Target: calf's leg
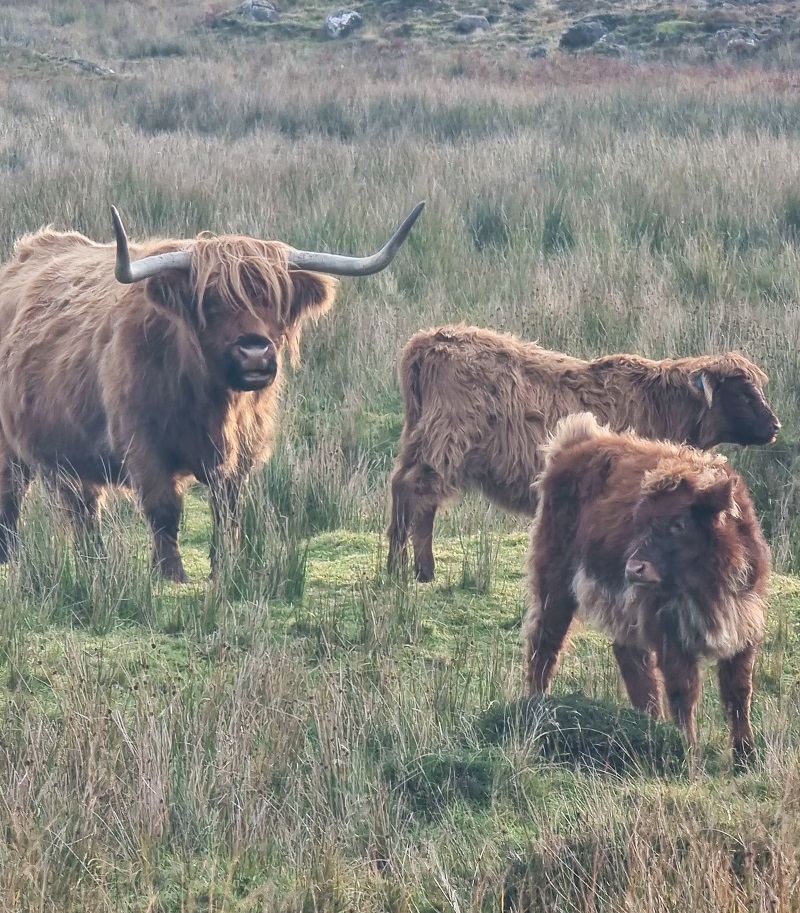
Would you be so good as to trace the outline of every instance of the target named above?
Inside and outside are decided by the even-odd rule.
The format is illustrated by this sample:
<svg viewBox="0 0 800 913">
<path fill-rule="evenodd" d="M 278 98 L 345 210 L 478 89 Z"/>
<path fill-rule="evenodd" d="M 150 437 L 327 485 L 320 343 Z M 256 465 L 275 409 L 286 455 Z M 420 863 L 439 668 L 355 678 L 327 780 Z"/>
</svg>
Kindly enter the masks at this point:
<svg viewBox="0 0 800 913">
<path fill-rule="evenodd" d="M 647 713 L 657 719 L 661 718 L 662 713 L 661 706 L 660 684 L 654 656 L 651 651 L 637 647 L 614 643 L 613 650 L 629 697 L 634 707 Z"/>
<path fill-rule="evenodd" d="M 534 577 L 536 592 L 531 595 L 532 603 L 525 620 L 527 680 L 530 694 L 539 694 L 547 692 L 556 670 L 561 651 L 577 607 L 577 603 L 570 584 L 566 566 L 563 562 L 548 560 L 549 556 L 538 554 L 534 562 Z"/>
<path fill-rule="evenodd" d="M 552 680 L 567 633 L 578 606 L 577 598 L 573 588 L 574 570 L 573 542 L 579 515 L 580 506 L 576 496 L 576 483 L 571 473 L 548 481 L 548 488 L 533 527 L 527 561 L 530 607 L 525 620 L 527 678 L 530 694 L 546 693 Z"/>
<path fill-rule="evenodd" d="M 398 466 L 392 477 L 391 484 L 391 513 L 388 534 L 389 544 L 387 562 L 387 571 L 391 574 L 404 572 L 408 564 L 407 541 L 411 527 L 414 508 L 413 500 L 409 487 L 404 478 L 405 473 L 402 466 Z"/>
<path fill-rule="evenodd" d="M 690 746 L 696 749 L 697 741 L 695 711 L 700 691 L 700 671 L 697 657 L 689 656 L 682 652 L 676 644 L 663 641 L 659 653 L 659 666 L 663 676 L 667 698 L 673 718 L 678 725 L 684 729 Z"/>
<path fill-rule="evenodd" d="M 746 764 L 755 754 L 755 742 L 750 717 L 753 672 L 757 647 L 751 646 L 744 651 L 729 659 L 720 660 L 718 664 L 718 676 L 721 700 L 730 724 L 732 745 L 734 760 L 739 765 Z"/>
<path fill-rule="evenodd" d="M 434 522 L 438 508 L 444 500 L 457 494 L 458 488 L 448 487 L 443 479 L 429 467 L 405 461 L 401 458 L 393 475 L 391 486 L 392 496 L 392 506 L 389 530 L 389 550 L 387 568 L 390 573 L 404 568 L 407 564 L 407 542 L 410 531 L 413 543 L 415 572 L 416 579 L 421 582 L 431 582 L 435 576 L 435 562 L 432 546 Z"/>
<path fill-rule="evenodd" d="M 415 567 L 415 578 L 421 582 L 430 582 L 434 580 L 435 574 L 435 562 L 432 545 L 433 537 L 433 532 L 438 505 L 434 504 L 417 510 L 412 531 L 412 539 L 414 547 Z"/>
</svg>

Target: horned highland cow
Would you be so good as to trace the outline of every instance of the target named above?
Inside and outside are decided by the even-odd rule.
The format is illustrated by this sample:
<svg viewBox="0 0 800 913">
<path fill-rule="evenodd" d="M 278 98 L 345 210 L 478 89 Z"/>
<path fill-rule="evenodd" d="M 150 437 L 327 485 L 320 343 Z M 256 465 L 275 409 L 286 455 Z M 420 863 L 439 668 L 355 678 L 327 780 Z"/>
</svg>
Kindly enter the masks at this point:
<svg viewBox="0 0 800 913">
<path fill-rule="evenodd" d="M 398 372 L 404 400 L 405 422 L 391 483 L 392 500 L 388 560 L 389 571 L 405 566 L 409 532 L 413 540 L 416 579 L 427 582 L 434 578 L 433 531 L 436 510 L 455 501 L 463 490 L 475 489 L 506 510 L 532 517 L 537 505 L 533 483 L 542 466 L 539 449 L 562 416 L 588 410 L 616 431 L 631 429 L 648 438 L 663 439 L 707 449 L 724 442 L 745 445 L 772 442 L 781 425 L 763 397 L 766 374 L 739 353 L 653 361 L 634 355 L 616 354 L 585 361 L 492 330 L 458 325 L 423 331 L 412 336 L 402 351 Z"/>
<path fill-rule="evenodd" d="M 745 484 L 723 456 L 672 443 L 647 440 L 629 433 L 615 434 L 586 412 L 562 419 L 544 455 L 545 466 L 537 484 L 540 500 L 532 528 L 528 564 L 530 606 L 525 621 L 527 676 L 531 693 L 548 691 L 571 622 L 577 613 L 612 637 L 614 653 L 633 706 L 660 717 L 662 680 L 673 719 L 685 730 L 691 746 L 696 744 L 695 708 L 700 694 L 700 658 L 716 659 L 721 699 L 731 725 L 733 752 L 738 763 L 746 760 L 755 748 L 750 718 L 753 668 L 763 635 L 770 555 Z"/>
<path fill-rule="evenodd" d="M 328 311 L 334 299 L 336 282 L 330 275 L 360 276 L 378 272 L 390 263 L 425 205 L 418 204 L 386 245 L 371 257 L 359 258 L 296 250 L 283 243 L 238 236 L 202 236 L 189 240 L 151 240 L 130 249 L 119 215 L 112 206 L 116 244 L 98 244 L 78 233 L 46 230 L 21 238 L 0 275 L 0 561 L 7 561 L 16 540 L 21 503 L 33 473 L 40 472 L 60 490 L 79 533 L 97 539 L 100 506 L 108 485 L 125 485 L 137 493 L 153 535 L 153 564 L 165 580 L 186 581 L 177 541 L 184 489 L 194 479 L 209 485 L 217 543 L 224 519 L 234 517 L 241 488 L 251 469 L 268 458 L 274 443 L 285 350 L 296 362 L 303 323 Z"/>
</svg>

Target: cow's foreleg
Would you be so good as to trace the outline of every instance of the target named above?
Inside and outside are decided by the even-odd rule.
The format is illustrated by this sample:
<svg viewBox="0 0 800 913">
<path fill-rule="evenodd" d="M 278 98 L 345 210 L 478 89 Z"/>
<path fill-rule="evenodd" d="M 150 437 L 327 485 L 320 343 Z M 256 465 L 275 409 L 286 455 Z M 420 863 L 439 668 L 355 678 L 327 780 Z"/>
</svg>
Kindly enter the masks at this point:
<svg viewBox="0 0 800 913">
<path fill-rule="evenodd" d="M 730 659 L 720 660 L 718 664 L 718 676 L 721 700 L 729 720 L 731 730 L 734 761 L 739 765 L 746 764 L 755 754 L 755 741 L 750 719 L 753 674 L 756 652 L 756 647 L 752 646 Z"/>
<path fill-rule="evenodd" d="M 700 695 L 700 673 L 698 659 L 682 652 L 677 645 L 664 640 L 659 651 L 659 666 L 663 676 L 667 698 L 673 718 L 678 725 L 685 730 L 688 741 L 692 748 L 697 747 L 697 736 L 695 718 L 695 709 Z"/>
<path fill-rule="evenodd" d="M 178 536 L 183 504 L 182 491 L 177 480 L 169 476 L 164 475 L 157 477 L 150 476 L 145 483 L 141 483 L 136 486 L 139 491 L 143 510 L 150 526 L 153 538 L 153 553 L 152 562 L 161 579 L 182 583 L 189 582 L 182 563 L 178 545 Z"/>
<path fill-rule="evenodd" d="M 18 545 L 18 525 L 22 502 L 30 483 L 30 473 L 28 468 L 14 461 L 6 454 L 0 451 L 0 563 L 7 563 Z"/>
<path fill-rule="evenodd" d="M 628 695 L 634 707 L 647 713 L 658 720 L 662 715 L 659 677 L 654 656 L 651 651 L 614 642 L 613 649 Z"/>
</svg>

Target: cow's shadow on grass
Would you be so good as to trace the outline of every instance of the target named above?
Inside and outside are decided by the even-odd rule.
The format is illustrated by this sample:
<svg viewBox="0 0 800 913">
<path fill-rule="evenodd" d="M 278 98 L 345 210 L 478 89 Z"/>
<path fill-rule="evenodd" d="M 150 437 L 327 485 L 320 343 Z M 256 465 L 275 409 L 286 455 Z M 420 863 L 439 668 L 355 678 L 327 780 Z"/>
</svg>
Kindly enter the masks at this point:
<svg viewBox="0 0 800 913">
<path fill-rule="evenodd" d="M 594 771 L 658 775 L 675 775 L 686 769 L 687 759 L 686 745 L 681 733 L 672 723 L 655 721 L 646 714 L 631 708 L 590 699 L 579 693 L 560 696 L 536 697 L 494 706 L 482 714 L 476 722 L 476 730 L 486 742 L 496 744 L 513 739 L 529 741 L 536 749 L 541 760 L 564 764 Z"/>
<path fill-rule="evenodd" d="M 649 777 L 679 777 L 688 770 L 688 754 L 682 734 L 672 723 L 656 721 L 636 710 L 590 699 L 580 694 L 556 697 L 542 697 L 495 705 L 477 717 L 469 744 L 451 745 L 421 756 L 402 758 L 390 750 L 384 761 L 384 776 L 391 786 L 402 791 L 410 805 L 420 814 L 435 814 L 451 802 L 464 802 L 475 808 L 487 807 L 495 798 L 506 796 L 519 782 L 519 771 L 515 766 L 521 749 L 533 763 L 614 776 Z"/>
</svg>

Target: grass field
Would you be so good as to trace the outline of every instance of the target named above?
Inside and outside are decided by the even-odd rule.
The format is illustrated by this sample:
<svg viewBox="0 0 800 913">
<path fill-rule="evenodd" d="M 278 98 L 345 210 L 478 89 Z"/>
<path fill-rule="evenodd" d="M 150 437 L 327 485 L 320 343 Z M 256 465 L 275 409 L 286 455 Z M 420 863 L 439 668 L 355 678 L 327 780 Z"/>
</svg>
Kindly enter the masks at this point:
<svg viewBox="0 0 800 913">
<path fill-rule="evenodd" d="M 110 241 L 109 203 L 117 205 L 132 237 L 236 231 L 339 252 L 371 253 L 419 198 L 428 208 L 392 267 L 375 278 L 342 281 L 335 311 L 304 335 L 301 364 L 288 381 L 279 450 L 250 487 L 245 550 L 215 583 L 207 581 L 210 516 L 199 488 L 189 498 L 181 540 L 191 585 L 158 585 L 149 576 L 147 531 L 133 504 L 115 500 L 104 523 L 110 558 L 101 562 L 79 555 L 39 489 L 26 502 L 21 560 L 0 573 L 0 909 L 26 911 L 280 911 L 769 911 L 800 908 L 800 577 L 800 408 L 800 75 L 790 60 L 764 68 L 641 65 L 589 56 L 529 62 L 516 50 L 400 44 L 271 43 L 262 37 L 202 27 L 193 4 L 71 3 L 5 4 L 0 49 L 0 255 L 8 257 L 15 237 L 48 223 Z M 581 356 L 627 350 L 654 357 L 739 349 L 770 373 L 769 396 L 785 427 L 774 447 L 729 453 L 750 484 L 775 557 L 768 637 L 757 667 L 754 713 L 760 756 L 750 772 L 734 775 L 712 670 L 706 670 L 698 757 L 688 758 L 672 724 L 651 727 L 627 706 L 608 642 L 587 631 L 576 632 L 549 703 L 525 704 L 520 633 L 526 526 L 472 497 L 439 518 L 437 581 L 428 587 L 385 579 L 387 482 L 402 423 L 394 365 L 401 345 L 417 328 L 458 320 L 499 328 Z M 88 74 L 67 62 L 75 57 L 99 61 L 114 74 Z"/>
</svg>

